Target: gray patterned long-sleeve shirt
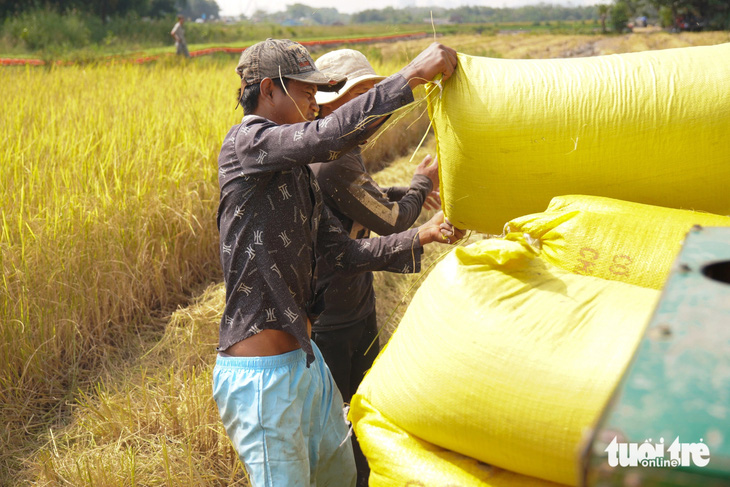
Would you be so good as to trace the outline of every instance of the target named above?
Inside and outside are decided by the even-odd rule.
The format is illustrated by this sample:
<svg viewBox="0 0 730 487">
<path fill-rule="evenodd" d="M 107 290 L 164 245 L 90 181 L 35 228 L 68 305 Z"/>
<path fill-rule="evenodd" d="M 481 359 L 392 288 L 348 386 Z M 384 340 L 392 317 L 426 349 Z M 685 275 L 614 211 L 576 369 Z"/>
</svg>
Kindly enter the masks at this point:
<svg viewBox="0 0 730 487">
<path fill-rule="evenodd" d="M 386 237 L 356 240 L 350 239 L 340 223 L 324 205 L 321 191 L 307 164 L 317 161 L 335 160 L 370 135 L 367 125 L 372 117 L 388 113 L 413 101 L 412 91 L 402 76 L 396 74 L 380 83 L 376 88 L 345 105 L 324 119 L 291 125 L 280 125 L 259 116 L 248 115 L 225 136 L 219 157 L 220 202 L 218 212 L 218 226 L 220 233 L 220 254 L 226 289 L 226 303 L 220 326 L 218 350 L 222 350 L 265 329 L 285 330 L 296 338 L 311 362 L 313 354 L 306 323 L 321 311 L 322 299 L 316 292 L 316 255 L 320 254 L 333 272 L 357 273 L 378 270 L 401 272 L 419 272 L 422 249 L 415 229 Z"/>
<path fill-rule="evenodd" d="M 315 163 L 310 166 L 323 192 L 325 204 L 340 221 L 351 238 L 367 238 L 371 230 L 383 236 L 406 230 L 417 220 L 426 197 L 432 191 L 432 182 L 426 175 L 415 174 L 409 187 L 381 188 L 372 178 L 365 168 L 359 146 L 332 163 Z M 324 292 L 325 308 L 311 328 L 317 332 L 347 327 L 363 319 L 375 311 L 375 295 L 373 287 L 373 274 L 368 272 L 355 275 L 335 274 L 327 271 L 326 262 L 319 264 L 318 291 Z"/>
</svg>

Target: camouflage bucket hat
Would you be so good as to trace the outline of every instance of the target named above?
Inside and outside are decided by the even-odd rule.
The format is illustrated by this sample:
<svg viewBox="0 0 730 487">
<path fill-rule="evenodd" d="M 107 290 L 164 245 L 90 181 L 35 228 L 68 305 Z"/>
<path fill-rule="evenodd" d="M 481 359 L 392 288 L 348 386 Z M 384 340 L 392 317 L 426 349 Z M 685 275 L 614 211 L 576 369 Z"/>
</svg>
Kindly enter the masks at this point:
<svg viewBox="0 0 730 487">
<path fill-rule="evenodd" d="M 287 39 L 268 39 L 243 50 L 236 69 L 237 74 L 241 77 L 243 85 L 255 84 L 266 78 L 275 78 L 282 77 L 316 85 L 320 91 L 338 91 L 345 83 L 347 79 L 345 76 L 327 73 L 318 70 L 313 60 L 305 47 L 300 44 Z"/>
</svg>

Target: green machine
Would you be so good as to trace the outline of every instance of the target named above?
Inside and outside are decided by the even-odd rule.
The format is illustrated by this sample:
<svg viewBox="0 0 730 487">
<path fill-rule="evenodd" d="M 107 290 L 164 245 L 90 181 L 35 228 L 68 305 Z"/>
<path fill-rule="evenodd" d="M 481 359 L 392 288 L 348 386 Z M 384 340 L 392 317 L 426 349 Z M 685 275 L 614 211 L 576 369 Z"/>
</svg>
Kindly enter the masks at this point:
<svg viewBox="0 0 730 487">
<path fill-rule="evenodd" d="M 589 487 L 637 486 L 730 487 L 730 228 L 704 228 L 696 226 L 688 234 L 663 290 L 656 308 L 632 361 L 582 452 L 582 484 Z"/>
</svg>

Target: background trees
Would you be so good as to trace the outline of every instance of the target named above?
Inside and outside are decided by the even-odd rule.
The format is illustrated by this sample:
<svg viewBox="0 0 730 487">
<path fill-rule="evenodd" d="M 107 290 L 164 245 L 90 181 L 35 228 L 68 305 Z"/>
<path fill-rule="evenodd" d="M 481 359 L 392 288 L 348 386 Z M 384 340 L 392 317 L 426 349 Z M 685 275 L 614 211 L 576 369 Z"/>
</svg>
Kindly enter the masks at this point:
<svg viewBox="0 0 730 487">
<path fill-rule="evenodd" d="M 314 8 L 302 3 L 295 2 L 288 5 L 284 11 L 272 13 L 257 12 L 255 18 L 278 23 L 328 25 L 343 23 L 383 23 L 394 24 L 419 23 L 433 15 L 434 19 L 457 23 L 575 21 L 600 19 L 604 32 L 606 21 L 616 31 L 622 31 L 634 17 L 644 16 L 655 21 L 661 21 L 662 27 L 673 27 L 679 18 L 701 19 L 703 29 L 730 29 L 730 2 L 726 0 L 608 0 L 604 5 L 584 7 L 567 7 L 546 3 L 516 8 L 498 8 L 475 6 L 465 6 L 449 9 L 441 7 L 414 7 L 405 9 L 387 8 L 378 10 L 370 9 L 350 15 L 340 13 L 334 8 Z M 211 18 L 218 17 L 219 7 L 215 0 L 0 0 L 0 19 L 27 11 L 47 9 L 63 14 L 71 12 L 92 15 L 104 22 L 111 17 L 132 15 L 155 18 L 180 13 L 191 19 L 200 17 Z M 556 2 L 565 0 L 550 0 Z"/>
<path fill-rule="evenodd" d="M 0 18 L 5 18 L 12 15 L 34 10 L 43 9 L 52 10 L 58 13 L 67 13 L 71 12 L 94 15 L 103 21 L 114 16 L 136 15 L 140 17 L 151 17 L 155 18 L 179 12 L 191 18 L 196 18 L 205 13 L 207 17 L 214 16 L 218 17 L 219 7 L 215 0 L 0 0 Z"/>
<path fill-rule="evenodd" d="M 720 30 L 730 28 L 730 3 L 726 0 L 638 0 L 634 0 L 630 5 L 632 13 L 640 13 L 641 9 L 652 8 L 656 10 L 663 27 L 675 27 L 678 19 L 691 17 L 702 23 L 702 28 Z M 632 5 L 635 1 L 639 5 Z"/>
<path fill-rule="evenodd" d="M 623 32 L 628 26 L 632 11 L 630 6 L 626 0 L 619 0 L 615 2 L 610 11 L 611 25 L 614 32 Z"/>
</svg>

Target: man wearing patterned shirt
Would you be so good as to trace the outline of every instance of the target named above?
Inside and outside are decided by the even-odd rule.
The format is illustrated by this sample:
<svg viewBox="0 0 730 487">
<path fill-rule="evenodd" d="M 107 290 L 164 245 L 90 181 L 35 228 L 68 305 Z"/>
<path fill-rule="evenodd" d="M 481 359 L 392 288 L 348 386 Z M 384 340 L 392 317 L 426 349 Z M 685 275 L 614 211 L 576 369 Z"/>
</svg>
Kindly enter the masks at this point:
<svg viewBox="0 0 730 487">
<path fill-rule="evenodd" d="M 213 392 L 224 426 L 248 472 L 252 486 L 355 485 L 355 468 L 342 410 L 342 398 L 319 351 L 310 339 L 312 321 L 321 310 L 322 301 L 316 290 L 316 255 L 321 254 L 335 272 L 362 272 L 376 270 L 418 272 L 423 244 L 459 235 L 439 214 L 420 228 L 382 238 L 351 240 L 331 212 L 324 206 L 320 189 L 307 164 L 312 162 L 337 159 L 373 132 L 372 120 L 413 101 L 412 88 L 441 73 L 447 79 L 456 66 L 456 51 L 434 43 L 399 73 L 381 83 L 376 91 L 316 122 L 316 90 L 337 90 L 346 80 L 319 72 L 305 48 L 291 41 L 269 39 L 245 50 L 236 68 L 241 80 L 240 102 L 245 110 L 243 120 L 226 134 L 219 157 L 220 200 L 218 218 L 222 264 L 226 288 L 226 302 L 220 326 L 218 355 L 213 378 Z"/>
<path fill-rule="evenodd" d="M 371 230 L 380 235 L 388 235 L 406 230 L 414 224 L 424 206 L 428 208 L 438 208 L 438 165 L 429 155 L 417 166 L 409 187 L 395 187 L 381 188 L 366 170 L 360 148 L 356 147 L 335 161 L 314 163 L 310 166 L 322 190 L 325 204 L 340 221 L 351 238 L 368 238 Z M 349 403 L 367 371 L 372 365 L 380 349 L 377 342 L 378 326 L 376 316 L 376 302 L 372 272 L 365 272 L 354 275 L 331 273 L 324 259 L 320 259 L 317 287 L 324 293 L 325 308 L 313 324 L 312 337 L 326 361 L 345 403 Z M 361 52 L 350 49 L 340 49 L 325 54 L 318 58 L 315 64 L 320 71 L 348 77 L 345 86 L 337 92 L 317 91 L 316 98 L 320 107 L 319 118 L 324 118 L 346 103 L 367 92 L 386 77 L 378 75 Z M 358 473 L 358 486 L 367 486 L 370 468 L 353 434 L 353 450 Z"/>
</svg>

